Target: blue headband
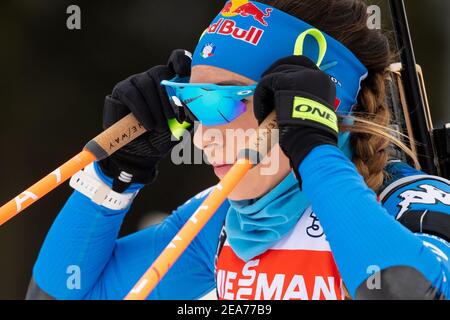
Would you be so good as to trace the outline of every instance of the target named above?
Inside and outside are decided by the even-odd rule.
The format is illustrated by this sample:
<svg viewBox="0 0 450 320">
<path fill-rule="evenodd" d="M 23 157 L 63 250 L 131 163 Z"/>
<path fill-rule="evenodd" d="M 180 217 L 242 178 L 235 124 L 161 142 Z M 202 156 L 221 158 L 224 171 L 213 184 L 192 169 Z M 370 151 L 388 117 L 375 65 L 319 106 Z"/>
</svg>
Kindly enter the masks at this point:
<svg viewBox="0 0 450 320">
<path fill-rule="evenodd" d="M 295 54 L 302 54 L 317 62 L 321 69 L 327 73 L 336 84 L 337 92 L 336 108 L 339 114 L 348 115 L 355 104 L 360 88 L 360 83 L 367 75 L 367 70 L 351 51 L 336 40 L 299 19 L 275 8 L 256 2 L 244 0 L 234 0 L 226 3 L 225 7 L 203 34 L 196 48 L 193 59 L 193 65 L 206 65 L 222 68 L 239 74 L 255 81 L 259 81 L 264 71 L 278 59 Z"/>
</svg>

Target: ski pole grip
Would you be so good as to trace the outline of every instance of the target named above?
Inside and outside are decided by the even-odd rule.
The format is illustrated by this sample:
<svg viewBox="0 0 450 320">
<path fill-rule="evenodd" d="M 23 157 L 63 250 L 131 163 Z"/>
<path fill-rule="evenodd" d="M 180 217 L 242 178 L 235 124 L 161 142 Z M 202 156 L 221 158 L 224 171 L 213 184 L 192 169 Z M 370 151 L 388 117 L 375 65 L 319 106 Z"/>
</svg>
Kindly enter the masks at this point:
<svg viewBox="0 0 450 320">
<path fill-rule="evenodd" d="M 246 145 L 246 148 L 242 150 L 238 153 L 238 159 L 245 158 L 249 160 L 254 165 L 258 164 L 266 157 L 268 153 L 272 148 L 278 141 L 278 127 L 276 117 L 276 112 L 273 110 L 261 124 L 257 130 L 256 134 L 250 137 Z"/>
<path fill-rule="evenodd" d="M 87 143 L 84 149 L 89 151 L 94 154 L 97 160 L 101 160 L 106 158 L 127 144 L 143 134 L 147 131 L 140 122 L 136 119 L 134 115 L 130 113 L 130 114 L 126 116 L 93 139 Z"/>
</svg>

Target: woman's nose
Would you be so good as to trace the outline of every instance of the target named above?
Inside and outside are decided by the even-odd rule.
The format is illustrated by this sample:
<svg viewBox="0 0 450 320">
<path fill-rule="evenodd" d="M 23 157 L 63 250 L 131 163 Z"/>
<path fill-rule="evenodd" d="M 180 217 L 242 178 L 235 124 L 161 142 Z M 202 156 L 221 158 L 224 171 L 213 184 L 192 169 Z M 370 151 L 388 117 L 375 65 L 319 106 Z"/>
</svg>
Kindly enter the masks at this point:
<svg viewBox="0 0 450 320">
<path fill-rule="evenodd" d="M 202 150 L 205 148 L 205 142 L 203 138 L 202 131 L 203 133 L 203 127 L 201 124 L 197 123 L 196 124 L 193 140 L 194 145 L 199 149 Z"/>
<path fill-rule="evenodd" d="M 218 148 L 223 147 L 224 143 L 224 136 L 223 131 L 216 127 L 210 126 L 205 126 L 198 123 L 197 122 L 193 138 L 193 142 L 196 147 L 206 152 L 209 150 Z"/>
</svg>

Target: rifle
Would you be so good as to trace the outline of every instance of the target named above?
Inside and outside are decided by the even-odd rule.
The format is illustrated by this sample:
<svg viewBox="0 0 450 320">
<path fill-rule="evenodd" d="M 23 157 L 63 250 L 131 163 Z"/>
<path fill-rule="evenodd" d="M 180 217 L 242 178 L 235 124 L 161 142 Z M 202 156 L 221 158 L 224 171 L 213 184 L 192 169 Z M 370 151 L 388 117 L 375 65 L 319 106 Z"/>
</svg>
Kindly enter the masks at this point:
<svg viewBox="0 0 450 320">
<path fill-rule="evenodd" d="M 411 149 L 418 157 L 422 170 L 429 174 L 438 175 L 450 179 L 450 123 L 439 129 L 434 129 L 428 101 L 422 69 L 416 62 L 407 16 L 404 0 L 389 0 L 390 9 L 394 28 L 397 46 L 400 51 L 401 63 L 390 65 L 391 81 L 390 86 L 391 94 L 399 100 L 400 104 L 395 101 L 391 101 L 391 106 L 393 113 L 393 117 L 400 131 L 408 137 Z"/>
</svg>

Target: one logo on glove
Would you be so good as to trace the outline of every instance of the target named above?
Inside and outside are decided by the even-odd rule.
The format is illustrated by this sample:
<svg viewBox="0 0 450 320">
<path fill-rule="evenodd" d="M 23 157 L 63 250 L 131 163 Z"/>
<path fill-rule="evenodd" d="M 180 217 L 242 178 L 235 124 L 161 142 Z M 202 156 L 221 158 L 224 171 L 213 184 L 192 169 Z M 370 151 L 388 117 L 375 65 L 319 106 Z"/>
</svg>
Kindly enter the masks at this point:
<svg viewBox="0 0 450 320">
<path fill-rule="evenodd" d="M 307 120 L 319 123 L 326 126 L 336 132 L 338 132 L 338 123 L 336 114 L 329 108 L 318 102 L 310 99 L 299 97 L 295 97 L 293 109 L 292 118 Z"/>
</svg>

